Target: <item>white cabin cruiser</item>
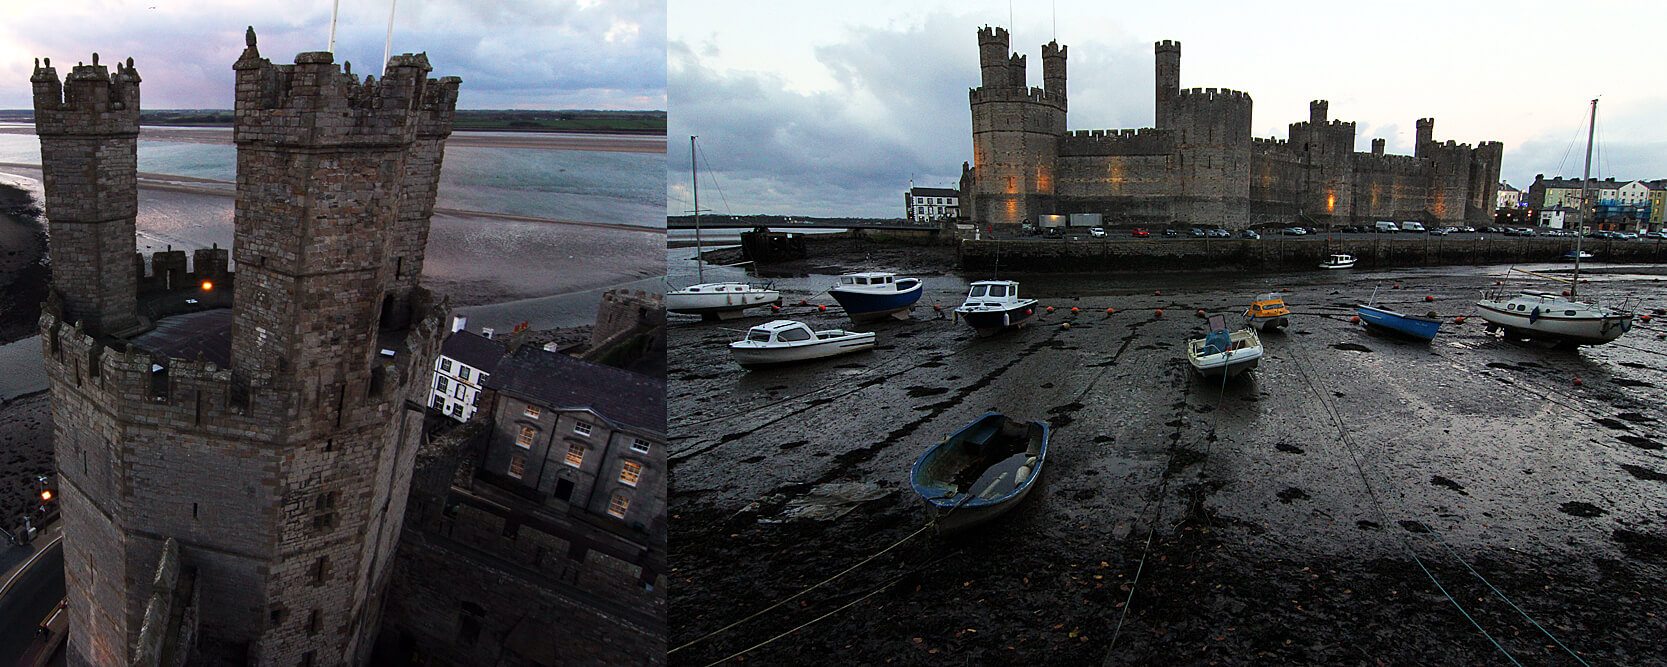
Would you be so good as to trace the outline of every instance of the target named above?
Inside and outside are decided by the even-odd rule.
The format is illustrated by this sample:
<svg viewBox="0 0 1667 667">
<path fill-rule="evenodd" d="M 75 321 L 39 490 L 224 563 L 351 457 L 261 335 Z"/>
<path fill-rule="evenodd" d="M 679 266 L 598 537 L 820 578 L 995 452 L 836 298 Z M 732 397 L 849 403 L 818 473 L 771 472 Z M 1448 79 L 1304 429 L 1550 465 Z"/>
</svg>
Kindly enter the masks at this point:
<svg viewBox="0 0 1667 667">
<path fill-rule="evenodd" d="M 841 275 L 837 284 L 827 290 L 854 322 L 862 322 L 880 320 L 889 316 L 906 320 L 910 309 L 919 299 L 923 292 L 923 282 L 917 278 L 900 278 L 890 272 L 862 272 Z"/>
<path fill-rule="evenodd" d="M 669 312 L 717 317 L 722 320 L 740 317 L 744 309 L 772 304 L 780 302 L 780 293 L 776 290 L 738 282 L 696 284 L 682 289 L 668 291 L 665 296 L 666 307 Z"/>
<path fill-rule="evenodd" d="M 1007 329 L 1023 327 L 1036 313 L 1036 299 L 1019 299 L 1018 290 L 1019 282 L 991 280 L 971 283 L 968 297 L 963 304 L 955 309 L 955 313 L 976 331 L 981 336 L 990 336 Z"/>
<path fill-rule="evenodd" d="M 731 354 L 737 363 L 748 368 L 812 360 L 871 349 L 875 346 L 875 334 L 871 332 L 854 332 L 842 330 L 813 331 L 804 323 L 791 320 L 775 320 L 750 328 L 745 339 L 730 344 Z"/>
<path fill-rule="evenodd" d="M 1208 319 L 1210 330 L 1204 338 L 1190 339 L 1187 343 L 1186 354 L 1190 364 L 1203 376 L 1224 376 L 1230 378 L 1256 367 L 1263 353 L 1262 345 L 1255 331 L 1251 327 L 1230 332 L 1226 329 L 1225 318 L 1221 315 L 1213 315 Z"/>
<path fill-rule="evenodd" d="M 1320 264 L 1318 268 L 1325 269 L 1343 269 L 1352 268 L 1356 263 L 1356 258 L 1348 254 L 1332 254 L 1327 261 Z"/>
</svg>

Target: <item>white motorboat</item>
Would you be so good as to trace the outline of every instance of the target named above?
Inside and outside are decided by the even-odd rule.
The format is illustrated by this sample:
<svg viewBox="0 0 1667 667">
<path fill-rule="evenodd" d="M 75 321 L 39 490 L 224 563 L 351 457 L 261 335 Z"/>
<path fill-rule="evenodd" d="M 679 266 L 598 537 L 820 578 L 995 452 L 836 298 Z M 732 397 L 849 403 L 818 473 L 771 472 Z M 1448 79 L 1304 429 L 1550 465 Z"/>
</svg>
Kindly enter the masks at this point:
<svg viewBox="0 0 1667 667">
<path fill-rule="evenodd" d="M 1019 299 L 1018 290 L 1019 282 L 992 280 L 972 282 L 967 299 L 963 304 L 955 309 L 956 314 L 976 331 L 981 336 L 990 336 L 1007 329 L 1021 327 L 1034 317 L 1036 310 L 1036 299 Z"/>
<path fill-rule="evenodd" d="M 1332 254 L 1328 260 L 1320 264 L 1318 268 L 1325 269 L 1345 269 L 1352 268 L 1356 263 L 1356 258 L 1348 254 Z"/>
<path fill-rule="evenodd" d="M 668 290 L 665 295 L 665 304 L 668 312 L 726 319 L 740 317 L 746 309 L 780 302 L 780 293 L 768 287 L 761 287 L 739 282 L 704 283 L 704 261 L 702 257 L 702 249 L 698 192 L 698 179 L 694 178 L 695 144 L 696 137 L 691 136 L 691 155 L 692 189 L 694 201 L 694 223 L 695 229 L 697 274 L 699 283 L 682 289 Z"/>
<path fill-rule="evenodd" d="M 1589 345 L 1609 343 L 1631 329 L 1634 313 L 1624 302 L 1620 308 L 1608 308 L 1593 302 L 1581 302 L 1578 298 L 1580 260 L 1584 254 L 1580 247 L 1581 238 L 1577 233 L 1575 249 L 1572 253 L 1573 273 L 1572 278 L 1548 276 L 1520 269 L 1512 270 L 1570 284 L 1566 296 L 1542 291 L 1523 290 L 1519 296 L 1508 297 L 1503 285 L 1488 292 L 1476 304 L 1490 331 L 1503 329 L 1506 335 L 1554 341 L 1568 345 Z M 1582 216 L 1589 211 L 1590 169 L 1597 100 L 1592 101 L 1586 158 L 1580 197 Z"/>
<path fill-rule="evenodd" d="M 890 317 L 906 320 L 909 316 L 909 310 L 919 299 L 923 291 L 923 283 L 917 278 L 900 278 L 890 272 L 861 272 L 841 275 L 837 284 L 827 290 L 854 322 L 874 321 Z"/>
<path fill-rule="evenodd" d="M 1207 377 L 1216 376 L 1234 377 L 1257 366 L 1263 353 L 1262 345 L 1255 331 L 1251 327 L 1230 332 L 1226 329 L 1224 316 L 1218 314 L 1209 317 L 1210 332 L 1203 338 L 1192 339 L 1187 342 L 1186 352 L 1189 362 L 1199 373 Z"/>
<path fill-rule="evenodd" d="M 748 368 L 805 361 L 872 349 L 875 345 L 875 334 L 871 332 L 854 332 L 842 330 L 813 331 L 806 323 L 790 320 L 776 320 L 750 328 L 745 339 L 730 344 L 730 351 L 736 362 Z"/>
</svg>

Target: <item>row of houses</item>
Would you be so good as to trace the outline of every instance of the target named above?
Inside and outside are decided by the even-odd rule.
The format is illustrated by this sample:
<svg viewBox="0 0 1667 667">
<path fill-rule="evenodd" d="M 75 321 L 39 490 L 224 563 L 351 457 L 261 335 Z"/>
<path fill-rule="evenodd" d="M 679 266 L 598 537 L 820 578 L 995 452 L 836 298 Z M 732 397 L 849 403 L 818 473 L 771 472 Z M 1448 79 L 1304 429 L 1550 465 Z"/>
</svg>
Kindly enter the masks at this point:
<svg viewBox="0 0 1667 667">
<path fill-rule="evenodd" d="M 1583 221 L 1580 205 L 1583 179 L 1558 177 L 1548 178 L 1539 173 L 1526 193 L 1502 183 L 1498 193 L 1499 208 L 1527 207 L 1533 211 L 1536 222 L 1541 226 L 1561 228 L 1585 224 L 1587 228 L 1634 232 L 1660 231 L 1667 220 L 1667 179 L 1622 181 L 1614 178 L 1591 181 L 1587 195 L 1590 206 L 1590 220 Z"/>
</svg>

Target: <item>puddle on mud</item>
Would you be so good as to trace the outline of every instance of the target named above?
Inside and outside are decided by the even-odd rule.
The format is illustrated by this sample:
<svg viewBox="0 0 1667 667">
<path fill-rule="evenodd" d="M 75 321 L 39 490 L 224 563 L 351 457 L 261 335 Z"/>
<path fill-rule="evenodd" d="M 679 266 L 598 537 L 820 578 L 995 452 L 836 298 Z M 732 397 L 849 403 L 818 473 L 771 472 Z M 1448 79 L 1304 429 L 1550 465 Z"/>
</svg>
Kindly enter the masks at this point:
<svg viewBox="0 0 1667 667">
<path fill-rule="evenodd" d="M 1639 466 L 1625 464 L 1621 464 L 1620 467 L 1637 479 L 1649 481 L 1667 481 L 1667 474 Z"/>
<path fill-rule="evenodd" d="M 1365 346 L 1357 343 L 1344 342 L 1334 344 L 1330 346 L 1333 349 L 1348 351 L 1369 352 L 1374 352 L 1371 348 Z"/>
<path fill-rule="evenodd" d="M 1297 500 L 1307 500 L 1311 499 L 1309 495 L 1301 489 L 1296 487 L 1289 487 L 1275 494 L 1282 503 L 1289 504 Z"/>
<path fill-rule="evenodd" d="M 1293 445 L 1285 443 L 1277 443 L 1275 446 L 1278 451 L 1295 454 L 1305 454 L 1305 450 L 1303 448 Z"/>
<path fill-rule="evenodd" d="M 1585 518 L 1592 518 L 1602 516 L 1608 512 L 1592 504 L 1579 501 L 1566 502 L 1559 506 L 1559 510 L 1568 515 Z"/>
<path fill-rule="evenodd" d="M 1430 482 L 1432 485 L 1444 487 L 1457 492 L 1463 495 L 1470 495 L 1465 491 L 1465 487 L 1452 480 L 1440 475 L 1432 475 Z"/>
</svg>

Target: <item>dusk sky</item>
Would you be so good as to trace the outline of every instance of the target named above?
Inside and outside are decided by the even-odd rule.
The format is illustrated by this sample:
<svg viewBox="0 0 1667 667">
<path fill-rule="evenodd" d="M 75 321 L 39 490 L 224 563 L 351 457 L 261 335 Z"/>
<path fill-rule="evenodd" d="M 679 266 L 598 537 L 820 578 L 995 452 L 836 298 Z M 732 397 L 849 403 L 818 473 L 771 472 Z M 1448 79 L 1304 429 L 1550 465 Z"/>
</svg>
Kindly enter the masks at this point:
<svg viewBox="0 0 1667 667">
<path fill-rule="evenodd" d="M 462 76 L 459 109 L 665 109 L 665 0 L 403 0 L 398 3 L 393 30 L 393 53 L 426 51 L 437 76 Z M 29 78 L 35 57 L 50 57 L 61 76 L 96 51 L 104 64 L 132 57 L 143 80 L 143 104 L 147 109 L 232 107 L 233 62 L 244 47 L 244 28 L 254 26 L 261 54 L 277 63 L 291 63 L 298 52 L 327 50 L 332 0 L 117 0 L 59 3 L 6 0 L 5 20 L 0 23 L 0 109 L 31 109 Z M 351 61 L 356 74 L 380 74 L 391 0 L 341 0 L 337 31 L 336 62 Z"/>
<path fill-rule="evenodd" d="M 1357 122 L 1357 150 L 1369 151 L 1372 137 L 1386 138 L 1389 153 L 1411 154 L 1416 118 L 1434 117 L 1437 140 L 1504 142 L 1503 179 L 1525 191 L 1536 174 L 1580 176 L 1588 101 L 1600 97 L 1595 176 L 1626 179 L 1667 177 L 1667 88 L 1656 34 L 1667 21 L 1667 3 L 1627 0 L 1603 4 L 1600 14 L 1581 19 L 1569 3 L 1389 1 L 1361 5 L 1311 2 L 1225 2 L 1111 3 L 1071 0 L 965 0 L 905 3 L 869 0 L 761 6 L 740 0 L 702 2 L 672 1 L 668 17 L 669 150 L 668 215 L 690 209 L 688 135 L 700 135 L 702 163 L 701 206 L 718 212 L 899 217 L 909 180 L 920 186 L 956 187 L 962 162 L 972 159 L 967 89 L 979 85 L 976 33 L 984 25 L 1012 26 L 1012 49 L 1027 56 L 1029 85 L 1041 86 L 1040 46 L 1053 38 L 1068 46 L 1069 129 L 1145 128 L 1153 124 L 1153 42 L 1167 38 L 1182 41 L 1181 86 L 1245 90 L 1254 100 L 1253 136 L 1285 139 L 1289 123 L 1307 119 L 1309 100 L 1329 99 L 1330 118 Z"/>
</svg>

